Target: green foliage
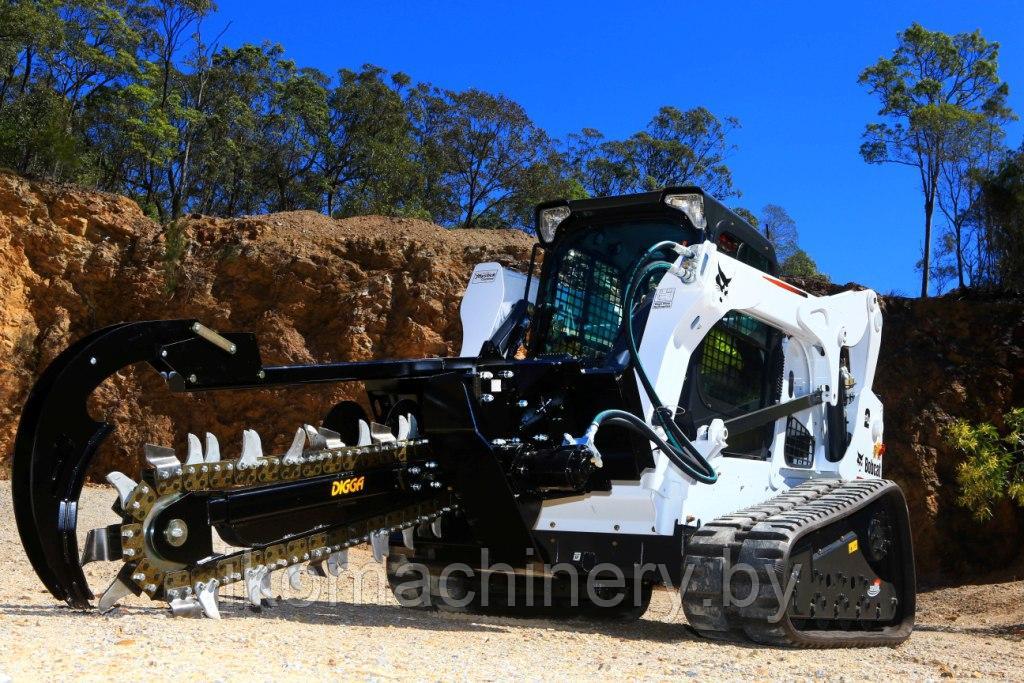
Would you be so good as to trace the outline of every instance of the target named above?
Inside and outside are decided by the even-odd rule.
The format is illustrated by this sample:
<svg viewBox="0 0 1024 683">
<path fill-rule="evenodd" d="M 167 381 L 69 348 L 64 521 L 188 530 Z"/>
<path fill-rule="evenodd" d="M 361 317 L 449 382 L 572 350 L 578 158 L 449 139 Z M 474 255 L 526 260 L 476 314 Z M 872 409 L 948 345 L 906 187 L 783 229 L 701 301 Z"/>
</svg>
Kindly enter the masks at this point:
<svg viewBox="0 0 1024 683">
<path fill-rule="evenodd" d="M 798 243 L 799 237 L 796 222 L 783 207 L 773 204 L 769 204 L 762 208 L 762 214 L 757 227 L 765 237 L 774 247 L 778 260 L 784 264 L 799 251 Z"/>
<path fill-rule="evenodd" d="M 823 277 L 827 280 L 829 278 L 820 272 L 814 260 L 801 248 L 795 247 L 794 251 L 780 265 L 780 273 L 785 276 L 802 277 Z"/>
<path fill-rule="evenodd" d="M 0 164 L 26 174 L 72 181 L 131 196 L 150 215 L 168 226 L 169 264 L 179 249 L 174 224 L 186 212 L 230 216 L 280 210 L 312 209 L 336 216 L 372 213 L 428 218 L 448 226 L 532 228 L 532 205 L 543 200 L 640 191 L 675 184 L 698 184 L 721 197 L 737 195 L 725 159 L 733 149 L 726 135 L 739 124 L 733 119 L 719 119 L 705 109 L 662 108 L 644 129 L 621 141 L 606 141 L 597 131 L 585 131 L 565 145 L 549 137 L 515 101 L 479 90 L 447 91 L 371 65 L 330 75 L 294 63 L 277 44 L 222 47 L 205 33 L 204 24 L 213 7 L 209 0 L 8 0 L 0 6 Z"/>
<path fill-rule="evenodd" d="M 970 166 L 985 145 L 996 144 L 1002 133 L 1001 125 L 1013 116 L 1006 103 L 1008 87 L 997 75 L 999 44 L 987 41 L 978 31 L 953 35 L 928 30 L 915 23 L 898 35 L 898 45 L 890 57 L 884 57 L 861 73 L 859 80 L 881 103 L 880 120 L 867 125 L 860 151 L 867 163 L 897 163 L 917 169 L 924 198 L 924 251 L 922 263 L 922 296 L 928 296 L 932 267 L 932 223 L 937 198 L 944 185 L 954 195 L 960 191 L 961 178 L 967 177 L 956 167 Z M 964 144 L 972 139 L 980 144 Z"/>
<path fill-rule="evenodd" d="M 759 229 L 760 221 L 754 212 L 744 207 L 738 207 L 733 209 L 733 211 L 751 226 L 756 229 Z"/>
<path fill-rule="evenodd" d="M 965 455 L 966 459 L 957 465 L 957 480 L 960 487 L 958 503 L 971 511 L 976 520 L 985 520 L 991 518 L 993 505 L 1007 496 L 1019 505 L 1024 506 L 1024 408 L 1015 408 L 1005 415 L 1006 434 L 1001 437 L 996 427 L 989 423 L 974 425 L 959 419 L 953 421 L 946 429 L 946 438 L 951 445 Z"/>
<path fill-rule="evenodd" d="M 667 105 L 661 108 L 645 129 L 624 140 L 608 140 L 597 130 L 588 128 L 570 136 L 567 154 L 575 178 L 589 194 L 596 196 L 648 191 L 674 185 L 697 185 L 721 199 L 740 195 L 733 185 L 731 173 L 725 161 L 735 148 L 727 139 L 729 133 L 739 127 L 739 121 L 731 117 L 720 119 L 703 107 L 683 111 Z"/>
<path fill-rule="evenodd" d="M 977 231 L 979 240 L 984 247 L 976 267 L 975 279 L 978 283 L 1024 292 L 1024 144 L 1016 153 L 1009 156 L 995 171 L 978 175 L 979 197 L 972 209 L 969 219 Z"/>
<path fill-rule="evenodd" d="M 171 294 L 177 289 L 182 268 L 182 263 L 189 245 L 188 237 L 183 225 L 180 221 L 174 221 L 167 225 L 164 234 L 164 252 L 163 257 L 164 287 L 166 293 Z"/>
</svg>

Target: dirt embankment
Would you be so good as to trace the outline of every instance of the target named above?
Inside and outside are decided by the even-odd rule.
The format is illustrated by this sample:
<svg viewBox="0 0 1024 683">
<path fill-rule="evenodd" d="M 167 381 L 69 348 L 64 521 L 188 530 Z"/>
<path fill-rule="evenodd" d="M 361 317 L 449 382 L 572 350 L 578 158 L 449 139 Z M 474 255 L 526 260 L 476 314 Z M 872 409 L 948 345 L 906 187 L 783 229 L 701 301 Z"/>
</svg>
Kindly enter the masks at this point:
<svg viewBox="0 0 1024 683">
<path fill-rule="evenodd" d="M 458 303 L 473 264 L 490 259 L 523 268 L 532 241 L 520 232 L 500 230 L 447 230 L 423 221 L 374 217 L 333 220 L 311 211 L 234 219 L 187 218 L 165 232 L 126 198 L 33 182 L 0 171 L 0 467 L 7 466 L 21 407 L 36 375 L 71 341 L 98 327 L 128 320 L 195 317 L 215 329 L 255 331 L 266 362 L 293 363 L 452 354 L 460 342 Z M 881 361 L 875 386 L 886 404 L 887 473 L 902 485 L 910 500 L 920 569 L 925 577 L 953 577 L 1005 566 L 1020 559 L 1022 515 L 1008 504 L 998 508 L 993 522 L 978 526 L 955 502 L 955 454 L 943 443 L 942 427 L 953 416 L 997 421 L 1009 406 L 1024 405 L 1024 303 L 1008 301 L 957 301 L 945 298 L 927 301 L 888 299 Z M 345 386 L 240 393 L 220 392 L 183 397 L 169 394 L 155 373 L 131 368 L 109 380 L 96 395 L 94 411 L 118 426 L 101 451 L 97 468 L 137 469 L 144 441 L 182 446 L 185 432 L 216 432 L 227 455 L 236 450 L 243 427 L 258 427 L 267 445 L 282 449 L 297 424 L 318 419 L 338 399 L 352 397 Z"/>
</svg>

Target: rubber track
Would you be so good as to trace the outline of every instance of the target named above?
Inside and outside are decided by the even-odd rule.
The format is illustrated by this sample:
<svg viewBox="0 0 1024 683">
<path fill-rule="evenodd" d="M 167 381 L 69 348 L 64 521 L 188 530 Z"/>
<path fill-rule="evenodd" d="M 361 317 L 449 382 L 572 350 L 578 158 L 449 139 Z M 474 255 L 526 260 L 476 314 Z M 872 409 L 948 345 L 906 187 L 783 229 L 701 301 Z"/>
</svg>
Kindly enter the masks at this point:
<svg viewBox="0 0 1024 683">
<path fill-rule="evenodd" d="M 781 612 L 777 586 L 786 586 L 789 577 L 784 575 L 792 546 L 802 536 L 846 516 L 892 492 L 896 485 L 886 480 L 843 481 L 808 481 L 767 502 L 715 520 L 703 526 L 691 539 L 687 549 L 686 570 L 692 572 L 683 597 L 684 611 L 690 624 L 703 636 L 713 638 L 738 638 L 744 636 L 758 643 L 800 647 L 856 647 L 900 644 L 910 634 L 907 625 L 886 631 L 820 631 L 812 633 L 797 631 L 786 616 L 776 622 L 771 619 Z M 757 573 L 759 592 L 756 598 L 747 606 L 723 606 L 725 565 L 727 559 L 730 567 L 740 563 L 753 567 Z M 745 571 L 732 574 L 731 594 L 745 604 L 750 591 L 750 577 Z"/>
<path fill-rule="evenodd" d="M 716 519 L 704 525 L 691 536 L 687 544 L 683 578 L 685 584 L 683 607 L 688 623 L 704 637 L 720 639 L 743 638 L 743 632 L 738 608 L 733 605 L 723 606 L 725 566 L 736 566 L 742 545 L 755 525 L 770 517 L 790 510 L 799 505 L 815 499 L 841 485 L 838 480 L 808 482 L 796 486 L 768 501 Z"/>
</svg>

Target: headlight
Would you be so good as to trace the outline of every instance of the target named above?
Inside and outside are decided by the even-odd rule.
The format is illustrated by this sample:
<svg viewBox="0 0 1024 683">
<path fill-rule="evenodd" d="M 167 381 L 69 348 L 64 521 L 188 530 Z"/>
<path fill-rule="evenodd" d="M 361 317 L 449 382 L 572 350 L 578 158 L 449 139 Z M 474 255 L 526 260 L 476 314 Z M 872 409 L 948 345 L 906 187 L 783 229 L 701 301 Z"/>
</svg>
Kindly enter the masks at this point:
<svg viewBox="0 0 1024 683">
<path fill-rule="evenodd" d="M 537 231 L 542 243 L 549 244 L 553 241 L 557 227 L 570 216 L 570 207 L 564 206 L 556 206 L 544 209 L 539 212 Z"/>
<path fill-rule="evenodd" d="M 704 212 L 704 207 L 703 196 L 699 194 L 672 194 L 665 196 L 664 200 L 667 205 L 680 210 L 685 213 L 695 227 L 702 229 L 706 229 L 706 220 Z"/>
</svg>

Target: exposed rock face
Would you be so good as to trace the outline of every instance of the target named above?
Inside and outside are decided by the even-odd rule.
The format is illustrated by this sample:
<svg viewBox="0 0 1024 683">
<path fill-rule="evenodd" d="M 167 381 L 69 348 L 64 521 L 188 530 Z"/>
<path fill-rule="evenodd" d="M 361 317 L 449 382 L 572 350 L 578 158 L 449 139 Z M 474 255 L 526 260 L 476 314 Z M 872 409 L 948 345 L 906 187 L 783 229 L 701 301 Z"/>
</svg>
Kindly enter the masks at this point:
<svg viewBox="0 0 1024 683">
<path fill-rule="evenodd" d="M 33 182 L 0 171 L 0 467 L 7 468 L 21 407 L 36 375 L 70 342 L 96 328 L 130 319 L 197 318 L 215 329 L 255 331 L 266 363 L 298 363 L 454 354 L 460 341 L 458 303 L 474 263 L 493 260 L 522 269 L 533 243 L 522 233 L 500 230 L 447 230 L 422 221 L 373 217 L 333 220 L 309 211 L 226 220 L 191 216 L 166 233 L 126 198 Z M 886 322 L 881 362 L 875 386 L 886 406 L 886 474 L 901 483 L 910 501 L 921 573 L 929 578 L 1003 566 L 1019 557 L 1022 515 L 1009 505 L 1000 508 L 993 523 L 978 527 L 955 503 L 955 454 L 945 445 L 940 428 L 953 416 L 997 421 L 1006 408 L 1024 404 L 1024 306 L 1019 302 L 959 302 L 947 300 L 885 300 Z M 171 395 L 147 368 L 130 369 L 108 380 L 95 395 L 92 410 L 117 426 L 93 467 L 97 475 L 115 466 L 134 475 L 146 441 L 183 447 L 186 432 L 216 432 L 227 456 L 237 452 L 243 427 L 257 427 L 267 446 L 283 450 L 298 423 L 318 420 L 337 399 L 357 397 L 357 387 L 342 385 L 271 391 Z"/>
<path fill-rule="evenodd" d="M 218 330 L 248 330 L 258 334 L 265 363 L 294 363 L 452 355 L 460 344 L 459 301 L 474 264 L 490 260 L 523 267 L 533 243 L 524 233 L 508 230 L 447 230 L 423 221 L 368 217 L 335 221 L 312 211 L 230 220 L 194 217 L 179 222 L 183 240 L 164 233 L 130 199 L 33 182 L 0 172 L 0 464 L 7 469 L 21 407 L 36 375 L 69 343 L 93 329 L 121 321 L 166 318 L 196 318 Z M 156 374 L 141 366 L 113 377 L 97 391 L 92 413 L 117 425 L 93 467 L 100 473 L 115 465 L 132 474 L 141 462 L 141 445 L 147 441 L 183 447 L 184 433 L 211 431 L 220 437 L 225 453 L 237 452 L 244 426 L 260 430 L 266 447 L 284 448 L 301 422 L 318 422 L 335 401 L 356 396 L 356 386 L 341 385 L 273 391 L 172 395 Z"/>
</svg>

